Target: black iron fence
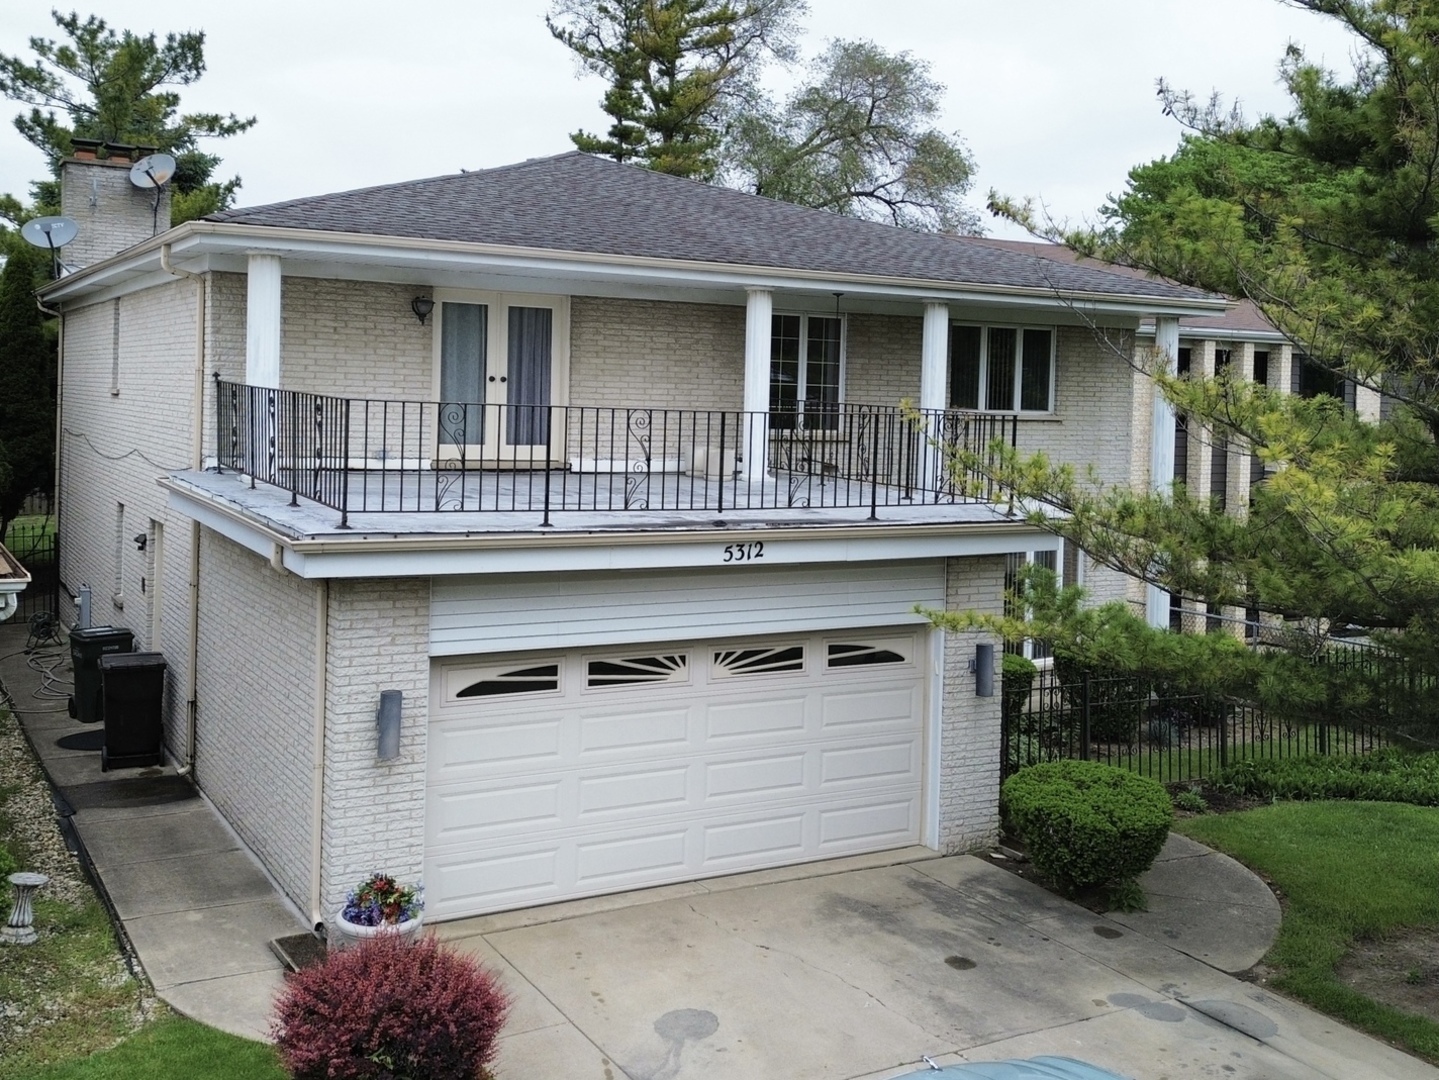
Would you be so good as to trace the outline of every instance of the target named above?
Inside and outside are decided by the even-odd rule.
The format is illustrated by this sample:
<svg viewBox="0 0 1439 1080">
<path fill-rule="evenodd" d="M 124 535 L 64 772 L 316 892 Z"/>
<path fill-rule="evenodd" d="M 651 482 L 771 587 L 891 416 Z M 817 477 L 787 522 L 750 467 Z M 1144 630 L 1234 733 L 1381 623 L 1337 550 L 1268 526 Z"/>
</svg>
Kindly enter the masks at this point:
<svg viewBox="0 0 1439 1080">
<path fill-rule="evenodd" d="M 58 613 L 60 595 L 59 538 L 55 530 L 53 518 L 38 522 L 12 522 L 4 534 L 4 545 L 31 575 L 31 581 L 20 597 L 16 620 L 27 619 L 40 612 Z"/>
<path fill-rule="evenodd" d="M 1094 760 L 1140 773 L 1165 783 L 1203 779 L 1232 762 L 1248 759 L 1364 753 L 1385 745 L 1388 727 L 1381 702 L 1371 696 L 1362 710 L 1336 707 L 1279 716 L 1249 701 L 1223 695 L 1187 693 L 1137 674 L 1103 675 L 1075 674 L 1060 667 L 1043 668 L 1028 689 L 1018 684 L 1004 688 L 1002 708 L 1003 776 L 1034 763 L 1070 758 Z M 1345 653 L 1337 653 L 1336 663 L 1358 663 Z M 1400 687 L 1391 695 L 1397 703 Z"/>
<path fill-rule="evenodd" d="M 999 442 L 1014 446 L 1018 423 L 1014 416 L 949 411 L 911 412 L 897 407 L 844 404 L 777 413 L 663 408 L 480 404 L 354 399 L 217 381 L 217 451 L 219 467 L 289 491 L 293 506 L 303 497 L 340 512 L 343 526 L 352 512 L 537 512 L 548 525 L 552 514 L 568 511 L 724 511 L 814 507 L 868 508 L 873 518 L 881 507 L 994 500 L 998 493 L 982 466 L 956 478 L 950 462 L 956 448 L 984 460 Z"/>
</svg>

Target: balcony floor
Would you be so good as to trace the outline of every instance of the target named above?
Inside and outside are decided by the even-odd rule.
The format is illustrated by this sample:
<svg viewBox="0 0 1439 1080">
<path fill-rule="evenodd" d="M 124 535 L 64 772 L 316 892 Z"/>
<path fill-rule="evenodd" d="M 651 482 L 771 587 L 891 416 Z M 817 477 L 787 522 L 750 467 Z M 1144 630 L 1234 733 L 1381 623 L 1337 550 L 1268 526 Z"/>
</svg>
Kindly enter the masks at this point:
<svg viewBox="0 0 1439 1080">
<path fill-rule="evenodd" d="M 724 481 L 724 510 L 718 511 L 720 481 L 686 474 L 658 474 L 648 479 L 650 501 L 664 503 L 665 509 L 649 509 L 639 503 L 645 493 L 628 474 L 579 475 L 555 471 L 550 476 L 550 528 L 543 528 L 544 512 L 527 507 L 544 504 L 544 472 L 405 473 L 373 471 L 351 475 L 350 501 L 351 509 L 348 529 L 342 529 L 340 512 L 302 497 L 292 507 L 288 490 L 250 481 L 233 472 L 189 471 L 172 475 L 171 482 L 195 499 L 219 502 L 278 533 L 296 539 L 324 537 L 466 535 L 544 532 L 560 533 L 706 531 L 718 528 L 774 529 L 1014 523 L 1002 505 L 980 502 L 925 502 L 904 499 L 902 491 L 879 484 L 875 519 L 870 517 L 869 484 L 804 476 L 798 486 L 785 476 L 756 483 Z M 788 505 L 793 487 L 797 501 L 808 498 L 811 505 Z"/>
</svg>

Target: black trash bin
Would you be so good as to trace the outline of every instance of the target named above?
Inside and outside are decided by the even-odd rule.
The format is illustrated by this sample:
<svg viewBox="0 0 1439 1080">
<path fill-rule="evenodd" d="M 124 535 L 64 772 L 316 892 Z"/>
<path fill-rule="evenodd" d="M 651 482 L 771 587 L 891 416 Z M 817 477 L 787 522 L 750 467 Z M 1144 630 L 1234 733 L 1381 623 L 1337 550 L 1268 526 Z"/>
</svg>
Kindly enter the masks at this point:
<svg viewBox="0 0 1439 1080">
<path fill-rule="evenodd" d="M 162 717 L 166 664 L 161 653 L 131 653 L 108 654 L 100 660 L 103 704 L 104 742 L 101 754 L 102 771 L 119 768 L 159 765 L 162 759 Z"/>
<path fill-rule="evenodd" d="M 127 628 L 107 626 L 72 629 L 69 636 L 75 689 L 69 700 L 69 715 L 83 723 L 97 723 L 103 719 L 101 692 L 101 677 L 99 663 L 102 656 L 133 652 L 133 632 Z"/>
</svg>

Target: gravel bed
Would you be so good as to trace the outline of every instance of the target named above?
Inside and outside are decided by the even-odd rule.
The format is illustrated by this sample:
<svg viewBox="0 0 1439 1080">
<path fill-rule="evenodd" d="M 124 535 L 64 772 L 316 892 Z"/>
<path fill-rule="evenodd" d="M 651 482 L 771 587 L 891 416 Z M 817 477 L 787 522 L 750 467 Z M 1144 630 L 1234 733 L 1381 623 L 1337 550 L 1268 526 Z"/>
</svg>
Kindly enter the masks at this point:
<svg viewBox="0 0 1439 1080">
<path fill-rule="evenodd" d="M 10 792 L 5 807 L 14 821 L 17 840 L 30 856 L 21 869 L 45 874 L 50 880 L 42 892 L 46 898 L 80 907 L 91 894 L 90 887 L 76 858 L 69 853 L 60 830 L 49 787 L 12 712 L 0 705 L 0 775 Z"/>
</svg>

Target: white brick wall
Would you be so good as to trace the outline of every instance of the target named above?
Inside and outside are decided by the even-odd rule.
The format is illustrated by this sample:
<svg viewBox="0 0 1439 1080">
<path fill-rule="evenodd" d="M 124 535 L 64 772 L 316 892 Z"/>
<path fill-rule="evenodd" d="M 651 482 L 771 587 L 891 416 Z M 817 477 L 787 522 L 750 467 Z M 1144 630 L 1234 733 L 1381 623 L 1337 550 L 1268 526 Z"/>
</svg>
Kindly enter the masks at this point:
<svg viewBox="0 0 1439 1080">
<path fill-rule="evenodd" d="M 173 758 L 183 751 L 188 648 L 190 521 L 168 509 L 156 478 L 190 465 L 196 299 L 195 282 L 178 281 L 66 313 L 59 521 L 62 582 L 68 591 L 88 582 L 92 589 L 92 623 L 128 626 L 137 633 L 137 646 L 164 652 L 169 666 L 165 713 L 166 746 Z M 152 518 L 164 526 L 164 554 L 158 572 L 163 607 L 160 642 L 149 640 L 150 604 L 155 584 L 132 537 L 148 532 Z M 73 624 L 74 606 L 64 599 L 61 618 Z M 118 393 L 111 392 L 118 342 Z M 117 504 L 124 504 L 123 529 L 117 533 Z"/>
<path fill-rule="evenodd" d="M 846 401 L 895 407 L 906 398 L 916 405 L 919 398 L 923 319 L 893 316 L 854 314 L 848 317 L 846 329 Z"/>
<path fill-rule="evenodd" d="M 130 162 L 81 160 L 69 159 L 62 164 L 61 183 L 62 213 L 74 219 L 80 228 L 76 239 L 64 248 L 62 258 L 69 266 L 84 267 L 99 262 L 155 235 L 157 227 L 162 232 L 170 227 L 170 189 L 161 190 L 158 211 L 154 209 L 155 191 L 136 187 L 129 179 Z"/>
<path fill-rule="evenodd" d="M 1001 753 L 1001 712 L 1000 643 L 991 635 L 978 632 L 947 633 L 944 644 L 939 783 L 940 850 L 949 854 L 991 844 L 997 835 Z M 995 614 L 1002 612 L 1004 563 L 1003 556 L 979 558 L 950 558 L 946 568 L 946 610 L 971 610 Z M 967 669 L 977 643 L 988 640 L 995 644 L 995 696 L 983 699 L 975 695 L 975 678 Z"/>
<path fill-rule="evenodd" d="M 201 579 L 204 591 L 200 611 L 196 780 L 301 910 L 309 906 L 316 614 L 321 587 L 287 572 L 277 572 L 264 560 L 208 529 L 201 530 Z"/>
<path fill-rule="evenodd" d="M 428 654 L 430 594 L 429 579 L 334 581 L 330 587 L 328 635 L 327 698 L 322 888 L 324 911 L 328 919 L 342 905 L 346 892 L 373 870 L 384 870 L 412 880 L 420 876 L 423 862 L 429 672 Z M 395 689 L 404 693 L 400 758 L 392 762 L 378 762 L 376 718 L 380 690 Z"/>
<path fill-rule="evenodd" d="M 574 297 L 571 306 L 571 371 L 569 400 L 572 404 L 617 407 L 632 405 L 705 410 L 732 410 L 742 408 L 745 311 L 742 307 L 583 297 Z"/>
</svg>

